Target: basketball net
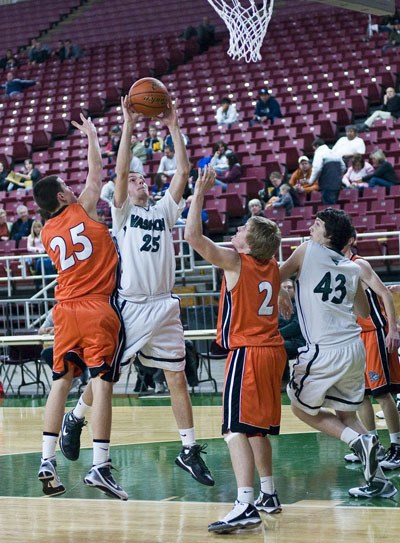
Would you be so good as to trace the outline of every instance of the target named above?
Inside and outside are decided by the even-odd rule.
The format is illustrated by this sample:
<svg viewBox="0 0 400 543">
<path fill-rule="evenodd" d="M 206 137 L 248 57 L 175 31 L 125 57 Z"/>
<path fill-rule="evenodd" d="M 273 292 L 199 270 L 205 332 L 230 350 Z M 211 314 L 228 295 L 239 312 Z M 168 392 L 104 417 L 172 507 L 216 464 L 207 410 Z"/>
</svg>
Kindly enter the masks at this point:
<svg viewBox="0 0 400 543">
<path fill-rule="evenodd" d="M 224 21 L 230 33 L 230 43 L 228 51 L 228 55 L 236 60 L 244 59 L 247 62 L 256 62 L 261 60 L 260 50 L 272 15 L 274 0 L 257 0 L 258 7 L 255 0 L 208 0 L 208 1 Z"/>
</svg>

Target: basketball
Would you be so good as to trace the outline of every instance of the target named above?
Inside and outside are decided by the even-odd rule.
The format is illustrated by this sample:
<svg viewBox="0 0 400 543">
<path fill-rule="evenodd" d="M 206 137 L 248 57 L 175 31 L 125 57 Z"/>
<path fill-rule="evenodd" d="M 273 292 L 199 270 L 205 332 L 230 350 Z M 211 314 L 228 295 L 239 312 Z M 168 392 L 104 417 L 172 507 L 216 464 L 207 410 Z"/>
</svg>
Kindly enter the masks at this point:
<svg viewBox="0 0 400 543">
<path fill-rule="evenodd" d="M 140 113 L 147 117 L 155 117 L 165 112 L 169 101 L 169 96 L 168 91 L 162 82 L 154 78 L 147 77 L 136 81 L 129 90 L 129 103 L 136 113 Z"/>
</svg>

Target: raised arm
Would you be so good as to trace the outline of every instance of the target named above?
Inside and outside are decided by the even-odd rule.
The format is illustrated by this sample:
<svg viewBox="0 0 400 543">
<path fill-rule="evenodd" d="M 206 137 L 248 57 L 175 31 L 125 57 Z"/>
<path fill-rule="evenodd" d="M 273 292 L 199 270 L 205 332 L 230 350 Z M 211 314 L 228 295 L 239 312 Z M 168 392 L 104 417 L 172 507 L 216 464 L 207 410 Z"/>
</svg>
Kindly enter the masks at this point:
<svg viewBox="0 0 400 543">
<path fill-rule="evenodd" d="M 169 189 L 171 195 L 177 204 L 179 203 L 182 197 L 189 178 L 190 167 L 184 140 L 181 132 L 176 108 L 170 100 L 169 108 L 163 118 L 159 118 L 168 128 L 171 135 L 175 152 L 177 169 L 171 181 Z"/>
<path fill-rule="evenodd" d="M 129 104 L 128 97 L 126 96 L 120 100 L 124 119 L 121 138 L 116 163 L 116 174 L 114 198 L 115 207 L 120 208 L 128 197 L 128 178 L 130 169 L 131 155 L 131 139 L 132 133 L 139 118 L 140 115 L 130 109 Z"/>
<path fill-rule="evenodd" d="M 192 201 L 190 206 L 186 223 L 184 236 L 186 241 L 205 259 L 216 266 L 221 268 L 227 271 L 240 272 L 240 256 L 235 250 L 219 246 L 210 239 L 202 234 L 202 228 L 201 213 L 203 206 L 205 193 L 215 183 L 215 171 L 210 167 L 207 166 L 203 171 L 199 170 L 198 178 L 195 185 L 195 189 Z"/>
<path fill-rule="evenodd" d="M 80 195 L 78 200 L 92 218 L 97 219 L 96 205 L 99 199 L 102 185 L 102 179 L 103 169 L 100 145 L 98 139 L 96 127 L 92 122 L 90 118 L 85 118 L 81 113 L 80 117 L 82 122 L 81 126 L 77 121 L 72 121 L 72 124 L 88 137 L 88 173 L 84 189 Z"/>
</svg>

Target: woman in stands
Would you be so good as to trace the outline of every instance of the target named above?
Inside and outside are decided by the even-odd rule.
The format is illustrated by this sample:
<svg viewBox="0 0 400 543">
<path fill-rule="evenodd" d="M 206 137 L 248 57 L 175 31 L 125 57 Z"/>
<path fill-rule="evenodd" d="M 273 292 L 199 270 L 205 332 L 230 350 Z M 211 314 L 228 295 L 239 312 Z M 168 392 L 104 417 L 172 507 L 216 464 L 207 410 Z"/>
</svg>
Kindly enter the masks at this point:
<svg viewBox="0 0 400 543">
<path fill-rule="evenodd" d="M 362 177 L 370 174 L 374 172 L 374 168 L 369 162 L 365 161 L 361 154 L 355 154 L 351 160 L 350 165 L 348 169 L 342 179 L 342 183 L 347 188 L 354 188 L 359 189 L 363 188 L 368 187 L 368 182 L 363 182 Z"/>
<path fill-rule="evenodd" d="M 366 175 L 362 177 L 362 182 L 368 182 L 369 187 L 381 186 L 389 188 L 393 185 L 399 184 L 399 180 L 397 175 L 392 165 L 386 160 L 386 156 L 382 150 L 378 149 L 370 155 L 370 156 L 374 170 L 371 174 Z"/>
</svg>

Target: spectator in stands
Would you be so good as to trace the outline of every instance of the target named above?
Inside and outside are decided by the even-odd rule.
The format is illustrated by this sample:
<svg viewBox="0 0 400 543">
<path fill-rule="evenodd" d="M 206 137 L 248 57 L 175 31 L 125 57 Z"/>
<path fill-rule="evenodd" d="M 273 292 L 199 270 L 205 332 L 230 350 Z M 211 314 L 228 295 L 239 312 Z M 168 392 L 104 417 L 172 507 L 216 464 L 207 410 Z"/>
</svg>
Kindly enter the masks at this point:
<svg viewBox="0 0 400 543">
<path fill-rule="evenodd" d="M 279 315 L 278 327 L 281 335 L 284 339 L 284 344 L 287 356 L 287 361 L 297 358 L 298 349 L 306 344 L 302 335 L 298 319 L 297 310 L 295 302 L 295 294 L 294 281 L 290 279 L 281 282 L 281 288 L 287 291 L 291 299 L 293 307 L 293 311 L 290 317 L 287 319 L 281 315 Z M 287 362 L 282 382 L 287 384 L 289 377 L 289 366 Z"/>
<path fill-rule="evenodd" d="M 36 39 L 31 39 L 31 45 L 29 48 L 28 55 L 29 61 L 33 64 L 39 64 L 47 61 L 50 56 L 50 49 L 47 45 L 43 45 L 40 41 Z"/>
<path fill-rule="evenodd" d="M 141 160 L 142 164 L 145 164 L 147 159 L 146 149 L 143 143 L 138 139 L 137 134 L 132 134 L 131 139 L 131 151 L 133 156 L 135 156 Z"/>
<path fill-rule="evenodd" d="M 400 21 L 396 20 L 390 30 L 389 34 L 388 41 L 382 48 L 382 52 L 385 52 L 389 50 L 389 49 L 396 48 L 400 46 Z"/>
<path fill-rule="evenodd" d="M 25 189 L 32 189 L 35 184 L 41 179 L 41 173 L 39 169 L 35 165 L 32 159 L 26 159 L 24 162 L 23 172 L 18 172 L 18 174 L 25 182 Z"/>
<path fill-rule="evenodd" d="M 275 118 L 281 118 L 282 116 L 280 106 L 276 98 L 269 93 L 268 89 L 262 88 L 259 92 L 259 97 L 257 101 L 253 118 L 251 125 L 255 122 L 260 122 L 264 123 L 268 121 L 273 125 Z"/>
<path fill-rule="evenodd" d="M 368 183 L 362 181 L 362 177 L 371 173 L 375 170 L 369 162 L 365 161 L 361 154 L 354 154 L 350 162 L 350 165 L 342 180 L 343 185 L 347 188 L 351 188 L 360 189 L 367 187 Z"/>
<path fill-rule="evenodd" d="M 170 184 L 168 175 L 162 172 L 158 172 L 154 178 L 154 184 L 151 190 L 151 199 L 155 202 L 159 200 L 164 196 L 166 191 L 169 187 Z"/>
<path fill-rule="evenodd" d="M 359 131 L 365 131 L 370 129 L 376 120 L 381 119 L 385 120 L 391 118 L 397 119 L 400 115 L 400 96 L 396 94 L 395 89 L 391 87 L 388 87 L 384 96 L 383 101 L 382 107 L 367 118 L 363 125 L 358 128 Z"/>
<path fill-rule="evenodd" d="M 279 191 L 279 195 L 276 199 L 272 197 L 269 202 L 266 204 L 266 208 L 284 208 L 286 212 L 286 216 L 290 216 L 293 208 L 294 204 L 291 194 L 291 186 L 285 183 L 280 186 Z"/>
<path fill-rule="evenodd" d="M 207 51 L 209 46 L 215 44 L 215 27 L 210 24 L 208 17 L 203 17 L 202 23 L 196 29 L 192 26 L 187 27 L 181 36 L 183 40 L 188 40 L 196 36 L 200 48 L 200 52 Z"/>
<path fill-rule="evenodd" d="M 11 239 L 16 241 L 16 245 L 18 249 L 19 241 L 23 238 L 28 238 L 32 227 L 33 219 L 29 217 L 28 210 L 26 206 L 21 204 L 17 207 L 16 211 L 18 218 L 12 225 L 10 235 Z"/>
<path fill-rule="evenodd" d="M 236 109 L 236 105 L 232 103 L 231 98 L 227 97 L 222 98 L 220 107 L 217 110 L 216 115 L 217 125 L 227 125 L 229 129 L 235 123 L 238 121 L 238 114 Z"/>
<path fill-rule="evenodd" d="M 366 150 L 365 144 L 363 139 L 357 135 L 358 131 L 356 125 L 349 125 L 345 127 L 346 136 L 340 137 L 332 148 L 333 151 L 344 160 L 346 164 L 355 154 L 364 155 Z"/>
<path fill-rule="evenodd" d="M 153 153 L 159 153 L 163 151 L 164 143 L 162 138 L 158 137 L 157 133 L 157 129 L 155 125 L 150 125 L 148 131 L 149 129 L 149 135 L 144 141 L 144 145 L 146 149 L 147 157 L 151 160 L 153 157 Z"/>
<path fill-rule="evenodd" d="M 182 212 L 180 219 L 180 221 L 184 222 L 185 224 L 188 215 L 190 206 L 193 199 L 193 195 L 189 195 L 185 202 L 187 204 L 186 205 Z M 209 217 L 208 213 L 206 209 L 202 209 L 201 212 L 201 218 L 203 234 L 206 234 Z"/>
<path fill-rule="evenodd" d="M 166 176 L 171 177 L 176 173 L 177 169 L 177 163 L 174 148 L 166 145 L 164 149 L 164 156 L 162 157 L 158 168 L 157 173 L 164 173 Z"/>
<path fill-rule="evenodd" d="M 104 153 L 102 153 L 102 158 L 108 158 L 108 163 L 112 163 L 113 159 L 117 155 L 120 143 L 121 137 L 122 132 L 120 126 L 116 125 L 112 127 L 112 128 L 109 134 L 109 140 L 106 146 Z"/>
<path fill-rule="evenodd" d="M 242 224 L 245 225 L 250 218 L 256 216 L 264 216 L 262 202 L 258 199 L 251 199 L 248 203 L 248 208 L 249 212 L 243 219 Z"/>
<path fill-rule="evenodd" d="M 303 155 L 298 160 L 299 167 L 294 171 L 289 181 L 289 183 L 294 189 L 297 193 L 309 193 L 313 191 L 319 190 L 319 185 L 317 181 L 310 185 L 308 181 L 309 181 L 312 172 L 311 167 L 311 162 L 307 156 Z"/>
<path fill-rule="evenodd" d="M 0 160 L 0 191 L 6 191 L 8 188 L 8 181 L 6 181 L 6 176 L 7 178 L 8 173 L 3 163 Z"/>
<path fill-rule="evenodd" d="M 342 182 L 342 178 L 346 168 L 343 160 L 331 149 L 325 144 L 324 140 L 320 138 L 316 138 L 312 145 L 315 151 L 312 166 L 312 174 L 308 181 L 310 186 L 318 180 L 320 190 L 322 194 L 322 202 L 325 204 L 336 204 L 341 186 Z"/>
<path fill-rule="evenodd" d="M 234 153 L 229 153 L 227 156 L 228 165 L 228 169 L 225 173 L 223 178 L 221 180 L 225 185 L 226 189 L 226 185 L 239 182 L 242 175 L 242 170 L 237 155 Z"/>
<path fill-rule="evenodd" d="M 114 195 L 115 189 L 115 182 L 116 174 L 114 173 L 111 177 L 103 186 L 101 190 L 100 197 L 100 199 L 108 203 L 109 206 L 111 207 Z"/>
<path fill-rule="evenodd" d="M 386 156 L 382 150 L 379 149 L 370 154 L 370 158 L 373 166 L 375 168 L 373 172 L 362 177 L 362 182 L 368 182 L 369 187 L 381 186 L 389 188 L 393 185 L 399 184 L 399 179 L 392 165 L 386 160 Z"/>
<path fill-rule="evenodd" d="M 133 155 L 132 156 L 130 164 L 130 171 L 134 171 L 141 174 L 142 175 L 144 175 L 144 169 L 142 161 L 137 157 Z"/>
<path fill-rule="evenodd" d="M 280 188 L 284 181 L 284 176 L 281 172 L 275 171 L 270 174 L 269 179 L 269 184 L 267 180 L 265 183 L 265 188 L 259 191 L 259 198 L 267 204 L 271 204 L 278 200 L 280 196 Z M 295 206 L 299 205 L 298 197 L 293 187 L 290 185 L 290 194 L 292 198 L 293 202 Z"/>
<path fill-rule="evenodd" d="M 6 52 L 5 56 L 1 59 L 0 60 L 0 68 L 4 69 L 5 70 L 14 70 L 19 67 L 19 62 L 17 58 L 13 53 L 12 49 L 7 49 Z"/>
<path fill-rule="evenodd" d="M 172 137 L 169 133 L 164 140 L 164 148 L 167 146 L 173 147 L 173 142 Z M 182 133 L 182 137 L 184 141 L 185 147 L 186 147 L 190 144 L 190 140 L 188 136 L 186 134 Z"/>
<path fill-rule="evenodd" d="M 79 46 L 75 44 L 72 43 L 70 39 L 66 39 L 63 46 L 61 48 L 58 55 L 61 61 L 63 61 L 67 59 L 77 59 L 81 56 L 82 52 Z"/>
<path fill-rule="evenodd" d="M 6 78 L 6 82 L 0 86 L 2 88 L 5 90 L 5 95 L 11 97 L 15 97 L 20 95 L 25 89 L 30 87 L 36 85 L 36 80 L 25 80 L 14 78 L 13 72 L 7 72 Z"/>
<path fill-rule="evenodd" d="M 7 215 L 6 211 L 2 208 L 0 208 L 0 241 L 8 241 L 10 238 L 10 230 L 7 221 Z"/>
<path fill-rule="evenodd" d="M 213 156 L 210 162 L 211 165 L 214 169 L 216 173 L 219 178 L 223 177 L 229 168 L 228 159 L 228 155 L 229 153 L 227 144 L 223 141 L 217 141 L 213 147 Z M 215 184 L 221 184 L 217 179 Z"/>
</svg>

